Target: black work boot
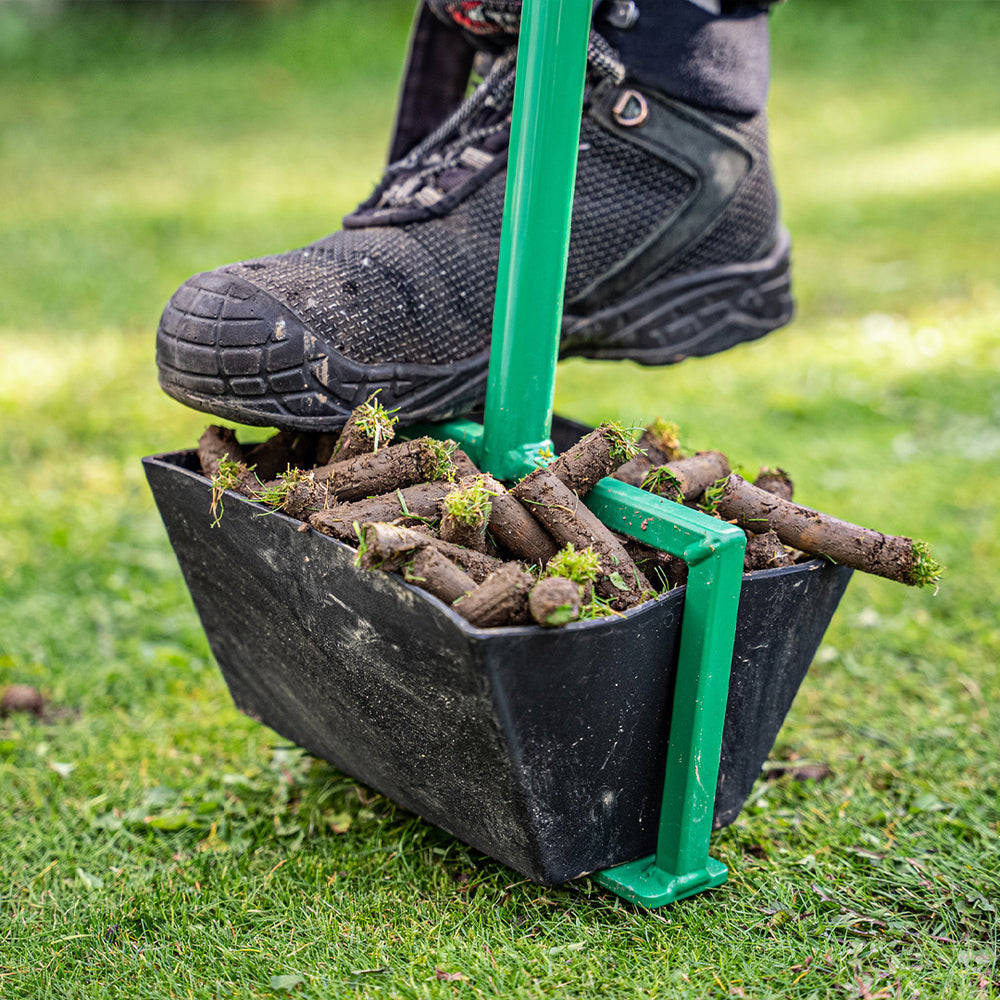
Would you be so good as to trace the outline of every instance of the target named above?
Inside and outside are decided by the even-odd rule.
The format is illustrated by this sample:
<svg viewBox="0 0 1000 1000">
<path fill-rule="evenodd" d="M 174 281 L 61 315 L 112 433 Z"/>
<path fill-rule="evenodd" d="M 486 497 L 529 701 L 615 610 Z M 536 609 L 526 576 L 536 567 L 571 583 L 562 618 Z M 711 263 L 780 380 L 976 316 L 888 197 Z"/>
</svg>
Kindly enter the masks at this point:
<svg viewBox="0 0 1000 1000">
<path fill-rule="evenodd" d="M 336 429 L 376 388 L 385 407 L 398 408 L 401 422 L 452 417 L 481 405 L 485 392 L 508 148 L 515 51 L 500 38 L 491 68 L 480 86 L 425 138 L 389 166 L 373 196 L 343 221 L 345 229 L 299 250 L 230 265 L 190 278 L 174 295 L 163 313 L 156 341 L 160 383 L 165 392 L 189 406 L 243 423 L 317 431 Z M 630 78 L 607 41 L 595 31 L 591 36 L 565 295 L 561 354 L 662 365 L 719 351 L 765 334 L 790 320 L 789 238 L 781 227 L 768 161 L 766 115 L 697 110 Z"/>
</svg>

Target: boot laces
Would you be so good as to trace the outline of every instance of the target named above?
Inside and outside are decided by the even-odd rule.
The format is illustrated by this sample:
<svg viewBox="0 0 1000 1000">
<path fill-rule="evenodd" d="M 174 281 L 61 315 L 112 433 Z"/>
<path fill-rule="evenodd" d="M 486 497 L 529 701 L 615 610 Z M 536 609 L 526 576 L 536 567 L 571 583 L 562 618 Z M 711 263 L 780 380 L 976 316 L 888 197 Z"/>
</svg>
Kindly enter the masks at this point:
<svg viewBox="0 0 1000 1000">
<path fill-rule="evenodd" d="M 389 182 L 380 197 L 376 207 L 381 209 L 420 206 L 427 207 L 442 198 L 472 172 L 484 168 L 507 143 L 515 80 L 516 47 L 510 47 L 498 56 L 484 79 L 467 99 L 441 124 L 404 157 L 387 167 L 385 178 Z M 625 68 L 616 51 L 602 35 L 592 30 L 589 38 L 587 58 L 589 71 L 599 78 L 622 83 L 625 77 Z"/>
</svg>

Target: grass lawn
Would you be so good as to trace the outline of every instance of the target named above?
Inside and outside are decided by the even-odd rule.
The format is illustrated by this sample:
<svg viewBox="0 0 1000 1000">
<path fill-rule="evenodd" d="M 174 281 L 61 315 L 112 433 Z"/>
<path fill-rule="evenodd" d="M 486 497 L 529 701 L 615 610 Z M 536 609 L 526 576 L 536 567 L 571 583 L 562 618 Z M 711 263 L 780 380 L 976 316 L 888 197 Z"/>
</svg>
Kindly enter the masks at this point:
<svg viewBox="0 0 1000 1000">
<path fill-rule="evenodd" d="M 1000 5 L 988 2 L 796 0 L 774 13 L 773 145 L 785 216 L 795 238 L 799 319 L 787 330 L 722 355 L 662 370 L 575 361 L 560 368 L 556 409 L 579 420 L 673 418 L 693 446 L 722 448 L 740 465 L 779 464 L 793 472 L 802 502 L 880 529 L 925 538 L 948 569 L 937 595 L 856 575 L 775 747 L 774 758 L 828 763 L 824 781 L 761 780 L 737 823 L 713 836 L 713 853 L 731 868 L 726 886 L 659 912 L 640 911 L 582 881 L 542 889 L 306 756 L 231 707 L 141 473 L 141 455 L 191 446 L 209 419 L 167 399 L 156 387 L 152 332 L 166 298 L 187 275 L 226 261 L 300 245 L 331 230 L 379 175 L 410 14 L 409 0 L 359 5 L 333 0 L 249 10 L 222 5 L 84 5 L 48 22 L 11 3 L 0 6 L 0 682 L 35 684 L 49 701 L 45 720 L 0 719 L 0 998 L 454 997 L 1000 998 L 1000 804 L 998 689 L 1000 653 L 1000 378 L 1000 125 L 998 121 Z"/>
</svg>

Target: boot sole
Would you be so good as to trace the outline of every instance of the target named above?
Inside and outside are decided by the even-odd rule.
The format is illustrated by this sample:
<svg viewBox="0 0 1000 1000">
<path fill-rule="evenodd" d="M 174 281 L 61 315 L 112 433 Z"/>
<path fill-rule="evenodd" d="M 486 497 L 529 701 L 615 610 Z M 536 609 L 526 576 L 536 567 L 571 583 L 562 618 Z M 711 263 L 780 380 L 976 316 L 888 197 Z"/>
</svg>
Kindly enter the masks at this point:
<svg viewBox="0 0 1000 1000">
<path fill-rule="evenodd" d="M 327 399 L 317 408 L 325 411 L 313 416 L 290 412 L 289 400 L 282 394 L 257 395 L 245 398 L 223 395 L 226 389 L 219 383 L 217 393 L 201 391 L 189 387 L 185 373 L 160 369 L 159 385 L 166 394 L 190 408 L 241 424 L 319 433 L 334 432 L 343 427 L 352 410 L 380 390 L 379 401 L 399 417 L 401 425 L 423 421 L 439 421 L 465 414 L 483 404 L 488 364 L 484 361 L 455 375 L 443 386 L 439 371 L 415 387 L 418 378 L 411 370 L 394 377 L 393 371 L 408 366 L 394 366 L 377 370 L 368 369 L 366 375 L 358 380 L 359 391 L 348 405 Z M 329 396 L 329 389 L 317 388 L 317 395 Z M 208 388 L 202 378 L 200 389 Z M 345 384 L 345 391 L 354 387 Z"/>
<path fill-rule="evenodd" d="M 642 365 L 670 365 L 692 356 L 703 356 L 721 352 L 742 342 L 755 340 L 790 322 L 795 310 L 790 285 L 790 236 L 781 229 L 770 252 L 756 261 L 716 268 L 661 281 L 625 301 L 586 316 L 575 316 L 569 311 L 563 318 L 560 358 L 574 356 L 608 360 L 632 360 Z"/>
<path fill-rule="evenodd" d="M 417 371 L 421 366 L 392 365 L 369 368 L 347 364 L 331 364 L 330 371 L 334 379 L 338 368 L 345 379 L 341 386 L 344 401 L 331 399 L 329 387 L 317 385 L 315 389 L 298 392 L 291 399 L 283 393 L 257 391 L 251 396 L 240 396 L 228 391 L 224 380 L 190 376 L 182 370 L 160 365 L 159 386 L 168 395 L 191 408 L 242 424 L 323 433 L 340 430 L 353 409 L 379 390 L 379 401 L 391 411 L 397 411 L 401 424 L 430 420 L 443 420 L 466 413 L 482 403 L 485 396 L 488 358 L 474 358 L 449 369 L 449 378 L 441 379 L 441 370 Z M 307 406 L 320 411 L 313 416 L 300 411 Z M 309 398 L 320 401 L 309 404 Z"/>
</svg>

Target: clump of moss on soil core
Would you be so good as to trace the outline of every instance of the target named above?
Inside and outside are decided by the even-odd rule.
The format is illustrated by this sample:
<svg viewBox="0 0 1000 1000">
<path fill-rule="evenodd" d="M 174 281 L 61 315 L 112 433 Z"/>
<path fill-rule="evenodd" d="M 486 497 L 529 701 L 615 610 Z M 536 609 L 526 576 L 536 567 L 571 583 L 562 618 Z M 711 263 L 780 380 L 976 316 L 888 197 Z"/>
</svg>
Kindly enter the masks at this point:
<svg viewBox="0 0 1000 1000">
<path fill-rule="evenodd" d="M 936 587 L 945 568 L 931 556 L 929 544 L 918 539 L 913 542 L 912 550 L 913 554 L 913 567 L 906 582 L 918 588 L 932 585 Z"/>
<path fill-rule="evenodd" d="M 589 546 L 578 551 L 572 543 L 568 543 L 550 559 L 545 568 L 545 575 L 563 577 L 581 585 L 592 584 L 597 578 L 600 571 L 600 559 L 594 548 Z"/>
<path fill-rule="evenodd" d="M 677 424 L 661 418 L 655 418 L 644 430 L 643 437 L 660 452 L 667 456 L 667 460 L 674 460 L 682 456 L 682 446 L 679 434 L 679 428 Z"/>
<path fill-rule="evenodd" d="M 477 527 L 486 523 L 492 511 L 492 498 L 495 494 L 488 489 L 482 477 L 476 477 L 471 483 L 457 487 L 447 494 L 442 502 L 443 511 L 457 521 L 472 527 Z"/>
</svg>

